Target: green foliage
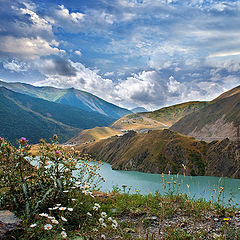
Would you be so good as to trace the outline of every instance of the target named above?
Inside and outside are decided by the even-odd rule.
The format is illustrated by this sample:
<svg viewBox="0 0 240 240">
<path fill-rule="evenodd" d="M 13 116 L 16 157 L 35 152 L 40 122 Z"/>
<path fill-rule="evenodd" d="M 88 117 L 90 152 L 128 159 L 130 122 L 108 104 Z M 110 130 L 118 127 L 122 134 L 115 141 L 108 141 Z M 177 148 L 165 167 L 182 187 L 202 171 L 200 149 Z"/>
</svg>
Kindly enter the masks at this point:
<svg viewBox="0 0 240 240">
<path fill-rule="evenodd" d="M 93 237 L 100 236 L 109 229 L 114 232 L 118 224 L 108 213 L 103 212 L 104 209 L 96 202 L 92 191 L 98 189 L 98 184 L 104 180 L 99 173 L 97 173 L 99 167 L 97 162 L 90 162 L 90 158 L 87 155 L 80 157 L 77 151 L 70 149 L 66 150 L 58 144 L 58 136 L 54 135 L 51 143 L 47 143 L 43 140 L 40 141 L 37 157 L 32 158 L 30 151 L 32 147 L 27 144 L 26 138 L 19 139 L 19 147 L 15 148 L 8 142 L 0 137 L 0 186 L 1 192 L 0 207 L 4 209 L 8 208 L 15 211 L 24 220 L 25 228 L 23 235 L 19 236 L 19 239 L 61 239 L 67 237 L 66 228 L 71 238 L 77 235 L 70 232 L 78 229 L 78 234 Z M 92 231 L 95 228 L 97 232 Z"/>
</svg>

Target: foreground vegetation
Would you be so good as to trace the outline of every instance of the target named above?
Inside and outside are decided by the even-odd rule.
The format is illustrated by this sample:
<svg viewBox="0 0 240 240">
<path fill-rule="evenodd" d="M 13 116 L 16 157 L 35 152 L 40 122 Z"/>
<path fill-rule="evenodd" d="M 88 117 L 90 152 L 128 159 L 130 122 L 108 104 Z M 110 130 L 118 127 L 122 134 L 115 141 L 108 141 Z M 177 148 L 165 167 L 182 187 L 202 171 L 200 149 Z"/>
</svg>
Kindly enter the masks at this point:
<svg viewBox="0 0 240 240">
<path fill-rule="evenodd" d="M 58 138 L 55 134 L 50 144 L 41 139 L 38 155 L 31 164 L 31 148 L 24 137 L 19 140 L 19 146 L 17 149 L 0 137 L 0 208 L 14 211 L 23 221 L 23 228 L 9 235 L 9 239 L 91 239 L 240 239 L 240 233 L 239 227 L 240 221 L 240 209 L 224 207 L 220 200 L 216 203 L 206 202 L 201 200 L 193 201 L 185 195 L 175 195 L 171 187 L 168 194 L 152 193 L 148 195 L 141 195 L 137 190 L 135 194 L 129 194 L 126 186 L 116 189 L 111 193 L 103 193 L 98 190 L 99 185 L 104 179 L 97 173 L 101 164 L 87 155 L 81 156 L 73 149 L 64 150 L 58 143 Z M 219 191 L 219 196 L 224 191 L 222 187 Z"/>
</svg>

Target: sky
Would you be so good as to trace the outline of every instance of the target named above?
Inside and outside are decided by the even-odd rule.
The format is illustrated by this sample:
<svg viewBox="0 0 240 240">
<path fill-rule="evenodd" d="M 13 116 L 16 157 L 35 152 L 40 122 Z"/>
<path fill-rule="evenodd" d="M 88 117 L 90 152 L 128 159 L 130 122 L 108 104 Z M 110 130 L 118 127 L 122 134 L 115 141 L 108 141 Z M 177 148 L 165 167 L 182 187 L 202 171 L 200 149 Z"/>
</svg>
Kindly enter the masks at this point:
<svg viewBox="0 0 240 240">
<path fill-rule="evenodd" d="M 240 0 L 225 1 L 217 0 L 64 0 L 39 0 L 35 1 L 23 0 L 0 0 L 0 80 L 11 82 L 19 81 L 39 86 L 52 86 L 62 88 L 68 88 L 72 87 L 89 92 L 121 107 L 132 108 L 141 105 L 149 110 L 183 102 L 198 100 L 205 101 L 210 100 L 227 90 L 240 85 Z"/>
</svg>

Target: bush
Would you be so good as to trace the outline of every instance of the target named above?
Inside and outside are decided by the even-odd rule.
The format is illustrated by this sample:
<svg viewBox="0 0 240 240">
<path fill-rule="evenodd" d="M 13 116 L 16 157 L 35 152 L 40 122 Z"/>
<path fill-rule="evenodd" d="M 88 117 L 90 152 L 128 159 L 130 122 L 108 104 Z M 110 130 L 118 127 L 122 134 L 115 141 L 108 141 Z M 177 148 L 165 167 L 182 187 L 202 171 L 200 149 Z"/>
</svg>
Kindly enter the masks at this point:
<svg viewBox="0 0 240 240">
<path fill-rule="evenodd" d="M 87 155 L 80 157 L 77 151 L 69 148 L 66 152 L 63 147 L 58 144 L 58 137 L 54 135 L 51 143 L 47 143 L 43 140 L 40 141 L 39 150 L 36 157 L 31 154 L 31 148 L 24 137 L 18 141 L 20 147 L 16 148 L 2 138 L 0 138 L 0 186 L 1 190 L 0 207 L 4 209 L 10 209 L 15 211 L 24 221 L 27 227 L 24 236 L 33 239 L 49 239 L 50 235 L 52 239 L 67 238 L 65 229 L 70 231 L 77 230 L 82 234 L 89 231 L 93 236 L 101 234 L 101 230 L 111 226 L 113 228 L 117 228 L 117 223 L 111 218 L 107 220 L 107 213 L 101 211 L 101 206 L 96 202 L 92 191 L 97 189 L 99 183 L 104 180 L 97 171 L 99 167 L 96 161 L 90 164 L 91 158 Z"/>
</svg>

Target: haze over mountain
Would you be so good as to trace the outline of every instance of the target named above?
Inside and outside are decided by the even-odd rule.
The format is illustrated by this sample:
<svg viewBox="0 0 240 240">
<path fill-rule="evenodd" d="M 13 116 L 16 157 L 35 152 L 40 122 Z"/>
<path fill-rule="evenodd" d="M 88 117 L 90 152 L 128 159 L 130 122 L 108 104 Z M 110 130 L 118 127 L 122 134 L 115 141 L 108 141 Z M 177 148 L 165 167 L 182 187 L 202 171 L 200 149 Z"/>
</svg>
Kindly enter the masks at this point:
<svg viewBox="0 0 240 240">
<path fill-rule="evenodd" d="M 79 90 L 73 88 L 65 89 L 60 89 L 52 87 L 38 87 L 28 84 L 19 82 L 9 83 L 0 81 L 0 85 L 9 89 L 13 91 L 21 93 L 26 94 L 33 97 L 42 98 L 42 99 L 58 103 L 60 103 L 79 108 L 80 109 L 88 111 L 93 111 L 105 115 L 110 118 L 117 119 L 132 112 L 128 110 L 120 107 L 119 107 L 93 95 L 87 92 Z"/>
<path fill-rule="evenodd" d="M 134 113 L 147 112 L 149 111 L 145 108 L 143 107 L 137 107 L 130 110 Z"/>
<path fill-rule="evenodd" d="M 30 140 L 30 143 L 37 143 L 42 138 L 49 139 L 54 134 L 58 134 L 62 143 L 75 135 L 83 129 L 90 128 L 97 126 L 107 126 L 114 120 L 106 116 L 95 112 L 91 112 L 83 110 L 63 104 L 56 103 L 14 92 L 4 87 L 0 87 L 0 136 L 5 137 L 15 145 L 16 140 L 23 136 Z"/>
</svg>

